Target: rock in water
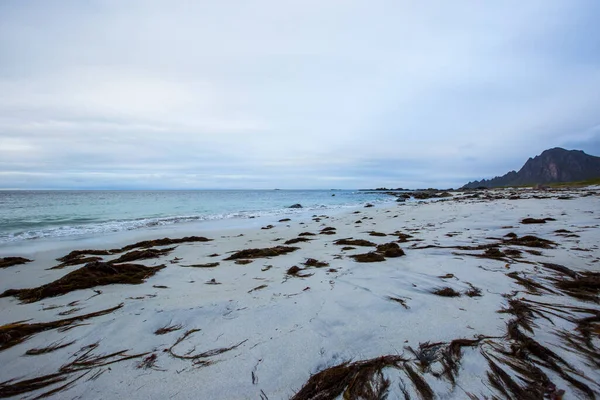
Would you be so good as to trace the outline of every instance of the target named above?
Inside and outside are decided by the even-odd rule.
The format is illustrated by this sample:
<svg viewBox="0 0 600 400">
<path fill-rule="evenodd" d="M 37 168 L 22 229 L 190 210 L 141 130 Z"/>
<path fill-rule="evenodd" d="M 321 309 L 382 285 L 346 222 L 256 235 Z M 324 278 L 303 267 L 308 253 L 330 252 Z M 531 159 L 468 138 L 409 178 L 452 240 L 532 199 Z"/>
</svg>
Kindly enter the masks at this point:
<svg viewBox="0 0 600 400">
<path fill-rule="evenodd" d="M 301 204 L 297 203 L 295 204 L 294 204 L 288 207 L 289 208 L 303 208 L 303 206 Z"/>
</svg>

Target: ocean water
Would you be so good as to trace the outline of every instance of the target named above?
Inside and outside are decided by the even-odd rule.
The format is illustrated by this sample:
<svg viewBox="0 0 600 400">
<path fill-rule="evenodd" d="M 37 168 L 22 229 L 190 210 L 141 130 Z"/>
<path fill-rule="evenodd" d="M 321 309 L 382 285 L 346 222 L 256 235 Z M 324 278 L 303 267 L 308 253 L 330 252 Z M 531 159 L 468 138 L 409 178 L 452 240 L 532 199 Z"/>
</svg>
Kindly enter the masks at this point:
<svg viewBox="0 0 600 400">
<path fill-rule="evenodd" d="M 392 197 L 382 194 L 343 190 L 204 190 L 200 191 L 0 191 L 0 245 L 14 244 L 48 238 L 73 238 L 95 236 L 115 232 L 142 230 L 159 226 L 236 219 L 240 220 L 266 216 L 290 215 L 315 211 L 355 207 L 368 202 L 375 203 L 393 201 Z M 303 209 L 290 209 L 289 206 L 296 203 L 302 204 Z"/>
</svg>

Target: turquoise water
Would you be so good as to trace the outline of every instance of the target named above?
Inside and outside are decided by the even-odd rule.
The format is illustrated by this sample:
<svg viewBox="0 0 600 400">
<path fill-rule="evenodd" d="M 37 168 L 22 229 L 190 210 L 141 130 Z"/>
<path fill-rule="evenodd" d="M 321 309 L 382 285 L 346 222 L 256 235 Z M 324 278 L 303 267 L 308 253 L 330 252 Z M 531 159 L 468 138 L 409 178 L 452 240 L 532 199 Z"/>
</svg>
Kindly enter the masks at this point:
<svg viewBox="0 0 600 400">
<path fill-rule="evenodd" d="M 220 190 L 216 191 L 0 191 L 0 244 L 15 243 L 45 238 L 61 238 L 100 235 L 104 233 L 137 230 L 158 226 L 230 219 L 243 219 L 272 215 L 286 215 L 313 210 L 337 209 L 356 206 L 369 202 L 390 202 L 391 197 L 381 194 L 342 190 L 264 190 L 260 191 L 242 190 Z M 300 203 L 304 208 L 300 210 L 287 208 L 294 203 Z"/>
</svg>

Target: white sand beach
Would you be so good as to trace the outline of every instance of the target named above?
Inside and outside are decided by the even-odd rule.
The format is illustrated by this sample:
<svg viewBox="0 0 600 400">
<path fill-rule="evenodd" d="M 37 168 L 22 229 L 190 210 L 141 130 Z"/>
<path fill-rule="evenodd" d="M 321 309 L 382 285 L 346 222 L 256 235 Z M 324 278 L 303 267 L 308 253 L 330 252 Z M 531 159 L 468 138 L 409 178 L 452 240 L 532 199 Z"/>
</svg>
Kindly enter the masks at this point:
<svg viewBox="0 0 600 400">
<path fill-rule="evenodd" d="M 157 258 L 129 261 L 146 267 L 165 265 L 141 283 L 97 286 L 39 299 L 42 292 L 27 292 L 21 301 L 12 295 L 0 299 L 0 397 L 31 398 L 45 394 L 55 398 L 206 399 L 296 399 L 376 398 L 386 392 L 389 398 L 428 398 L 451 399 L 518 398 L 594 398 L 600 396 L 600 285 L 600 189 L 592 188 L 568 191 L 499 190 L 455 194 L 450 198 L 426 202 L 395 203 L 313 217 L 291 216 L 289 221 L 263 220 L 248 227 L 188 232 L 212 240 L 150 247 L 155 250 L 176 247 Z M 0 269 L 0 291 L 39 287 L 84 267 L 83 263 L 52 270 L 69 251 L 83 249 L 67 242 L 63 248 L 16 254 L 34 261 Z M 285 254 L 257 258 L 241 255 L 246 264 L 226 259 L 243 250 L 272 248 L 276 246 L 293 247 Z M 101 315 L 35 331 L 29 324 L 46 323 L 121 306 Z M 386 253 L 375 245 L 397 243 L 405 255 Z M 361 239 L 373 243 L 365 246 L 335 244 L 338 239 Z M 380 262 L 357 262 L 352 255 L 369 253 Z M 127 252 L 96 256 L 110 262 Z M 134 242 L 105 244 L 101 251 L 130 244 Z M 541 223 L 522 224 L 524 218 L 547 219 Z M 297 237 L 309 240 L 291 244 L 284 243 Z"/>
</svg>

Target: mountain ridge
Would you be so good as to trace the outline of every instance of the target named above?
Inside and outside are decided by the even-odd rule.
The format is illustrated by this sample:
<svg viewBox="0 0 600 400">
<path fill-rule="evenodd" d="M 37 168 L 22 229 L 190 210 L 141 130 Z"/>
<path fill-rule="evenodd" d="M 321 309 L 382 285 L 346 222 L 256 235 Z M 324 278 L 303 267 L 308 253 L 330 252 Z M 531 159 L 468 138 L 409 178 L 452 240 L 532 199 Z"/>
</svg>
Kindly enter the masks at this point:
<svg viewBox="0 0 600 400">
<path fill-rule="evenodd" d="M 568 150 L 558 147 L 543 151 L 540 155 L 528 159 L 518 172 L 513 170 L 502 176 L 470 182 L 463 186 L 464 189 L 484 187 L 488 188 L 499 187 L 528 185 L 545 184 L 586 180 L 600 177 L 600 157 L 598 157 L 587 154 L 581 150 Z"/>
</svg>

